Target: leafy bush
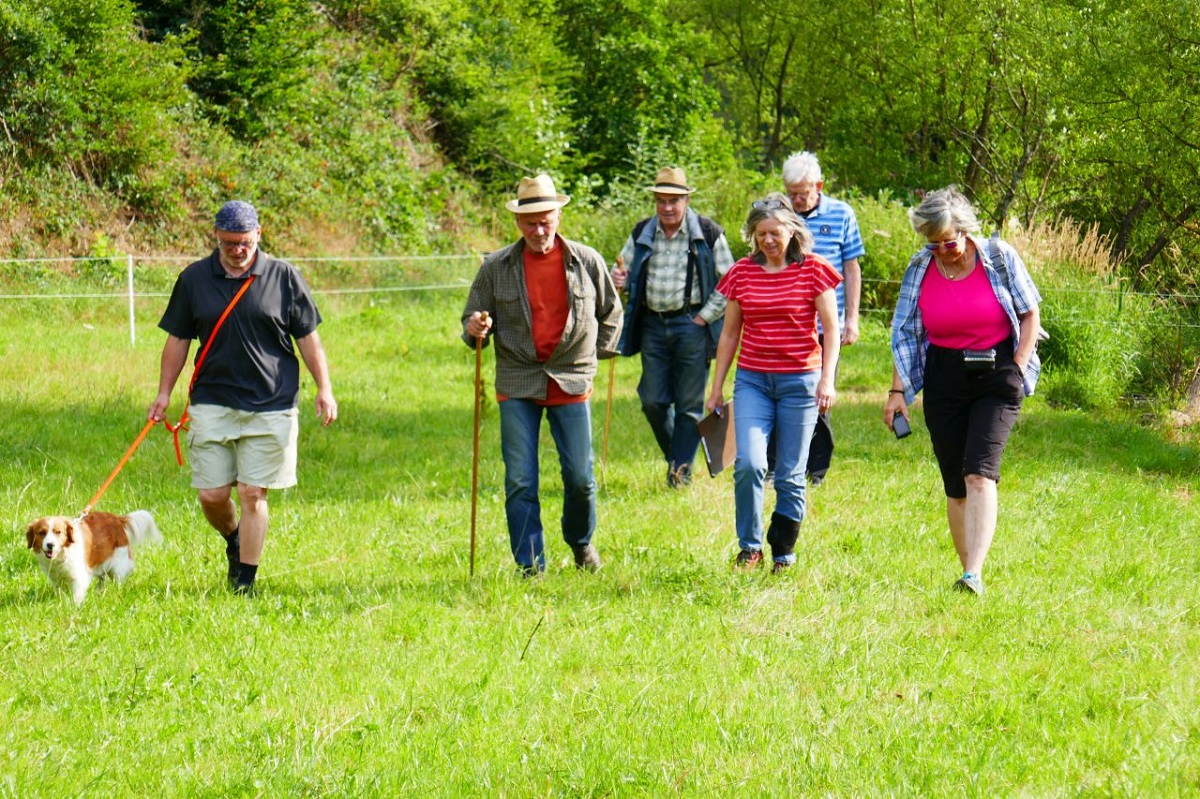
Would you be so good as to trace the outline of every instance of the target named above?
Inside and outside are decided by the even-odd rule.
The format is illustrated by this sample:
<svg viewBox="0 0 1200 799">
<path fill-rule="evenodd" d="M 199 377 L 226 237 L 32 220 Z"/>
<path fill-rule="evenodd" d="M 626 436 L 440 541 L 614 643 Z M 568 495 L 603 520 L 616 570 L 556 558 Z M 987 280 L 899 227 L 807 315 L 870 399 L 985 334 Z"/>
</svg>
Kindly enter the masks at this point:
<svg viewBox="0 0 1200 799">
<path fill-rule="evenodd" d="M 1110 408 L 1122 400 L 1139 378 L 1139 363 L 1154 320 L 1152 299 L 1128 292 L 1127 284 L 1114 273 L 1106 254 L 1106 242 L 1092 230 L 1085 230 L 1066 220 L 1044 223 L 1013 234 L 1013 242 L 1027 263 L 1043 297 L 1041 308 L 1042 325 L 1051 336 L 1039 346 L 1044 371 L 1038 390 L 1054 405 L 1083 408 Z"/>
<path fill-rule="evenodd" d="M 172 64 L 177 52 L 168 44 L 154 46 L 140 39 L 133 24 L 133 13 L 129 0 L 93 0 L 85 4 L 66 0 L 49 0 L 35 4 L 0 2 L 0 95 L 0 117 L 5 120 L 4 140 L 20 173 L 49 165 L 66 170 L 79 182 L 106 189 L 137 205 L 155 185 L 154 176 L 162 162 L 170 160 L 172 117 L 187 104 L 180 73 Z"/>
<path fill-rule="evenodd" d="M 851 204 L 855 211 L 867 254 L 860 260 L 863 280 L 861 308 L 864 313 L 889 325 L 896 305 L 901 278 L 912 256 L 921 246 L 921 239 L 912 229 L 907 218 L 907 206 L 883 192 L 873 196 L 857 195 L 851 192 L 836 196 Z"/>
</svg>

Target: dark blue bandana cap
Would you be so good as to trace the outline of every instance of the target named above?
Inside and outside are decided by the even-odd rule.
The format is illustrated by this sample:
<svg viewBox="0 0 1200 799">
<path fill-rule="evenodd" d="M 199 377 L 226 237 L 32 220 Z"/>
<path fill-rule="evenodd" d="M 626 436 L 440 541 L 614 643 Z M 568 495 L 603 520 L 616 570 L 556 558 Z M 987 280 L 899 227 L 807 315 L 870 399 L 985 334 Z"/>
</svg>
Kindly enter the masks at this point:
<svg viewBox="0 0 1200 799">
<path fill-rule="evenodd" d="M 236 200 L 225 203 L 216 214 L 215 223 L 216 229 L 227 232 L 252 232 L 259 228 L 257 213 L 254 207 L 245 201 Z"/>
</svg>

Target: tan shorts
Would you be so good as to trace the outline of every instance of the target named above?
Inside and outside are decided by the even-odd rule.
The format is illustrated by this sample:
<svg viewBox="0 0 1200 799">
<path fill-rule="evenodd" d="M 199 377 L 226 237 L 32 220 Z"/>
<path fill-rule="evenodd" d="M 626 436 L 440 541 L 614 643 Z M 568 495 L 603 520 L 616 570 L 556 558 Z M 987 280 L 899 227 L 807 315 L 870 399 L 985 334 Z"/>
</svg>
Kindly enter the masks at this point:
<svg viewBox="0 0 1200 799">
<path fill-rule="evenodd" d="M 286 411 L 250 412 L 212 405 L 194 405 L 188 410 L 191 417 L 187 438 L 192 469 L 192 487 L 199 489 L 219 488 L 239 482 L 249 486 L 271 489 L 291 487 L 296 484 L 298 413 L 294 408 Z"/>
</svg>

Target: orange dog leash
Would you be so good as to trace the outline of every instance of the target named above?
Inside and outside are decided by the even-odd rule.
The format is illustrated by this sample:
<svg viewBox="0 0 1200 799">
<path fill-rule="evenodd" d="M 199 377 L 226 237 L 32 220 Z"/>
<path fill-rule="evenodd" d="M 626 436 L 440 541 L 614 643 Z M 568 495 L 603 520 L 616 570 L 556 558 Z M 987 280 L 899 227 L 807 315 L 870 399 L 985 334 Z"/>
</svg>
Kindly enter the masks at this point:
<svg viewBox="0 0 1200 799">
<path fill-rule="evenodd" d="M 217 334 L 233 309 L 247 291 L 256 276 L 251 275 L 243 284 L 222 313 L 208 338 L 197 359 L 188 388 L 188 397 L 178 422 L 174 426 L 164 417 L 162 423 L 166 429 L 172 433 L 178 465 L 183 466 L 182 453 L 178 434 L 185 429 L 188 418 L 188 406 L 193 388 L 202 365 Z M 80 519 L 87 515 L 103 495 L 143 441 L 150 429 L 156 425 L 157 421 L 149 420 L 145 425 L 103 484 L 79 515 Z"/>
</svg>

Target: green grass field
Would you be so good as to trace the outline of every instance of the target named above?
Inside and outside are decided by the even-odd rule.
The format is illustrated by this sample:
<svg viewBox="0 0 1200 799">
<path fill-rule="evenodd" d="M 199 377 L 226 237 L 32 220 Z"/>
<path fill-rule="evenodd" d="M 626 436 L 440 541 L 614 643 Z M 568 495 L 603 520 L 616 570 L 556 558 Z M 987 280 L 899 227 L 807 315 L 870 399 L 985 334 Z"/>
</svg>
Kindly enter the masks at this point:
<svg viewBox="0 0 1200 799">
<path fill-rule="evenodd" d="M 167 540 L 144 553 L 128 582 L 94 591 L 81 608 L 50 587 L 24 544 L 24 526 L 37 515 L 79 512 L 140 430 L 157 382 L 160 298 L 140 302 L 138 346 L 131 348 L 120 302 L 78 301 L 76 313 L 42 300 L 11 301 L 0 318 L 0 508 L 10 532 L 0 550 L 0 797 L 597 796 L 1200 796 L 1200 563 L 1196 503 L 1200 455 L 1134 423 L 1050 409 L 1036 397 L 1028 403 L 1010 443 L 1000 492 L 1001 516 L 982 601 L 950 591 L 958 566 L 945 524 L 939 479 L 919 412 L 912 437 L 897 443 L 879 421 L 890 367 L 883 325 L 870 325 L 863 343 L 845 352 L 835 424 L 839 446 L 828 482 L 812 493 L 794 570 L 784 576 L 735 574 L 731 474 L 672 493 L 636 400 L 637 362 L 620 361 L 596 541 L 606 565 L 597 575 L 577 574 L 556 529 L 561 497 L 552 443 L 544 436 L 543 485 L 550 569 L 537 581 L 517 579 L 508 552 L 495 405 L 484 409 L 476 576 L 468 576 L 474 354 L 456 339 L 463 291 L 321 298 L 326 343 L 342 418 L 324 430 L 313 421 L 311 380 L 304 385 L 299 487 L 272 494 L 272 528 L 253 601 L 225 591 L 223 548 L 206 524 L 164 429 L 155 429 L 97 507 L 108 511 L 152 510 Z M 607 386 L 607 364 L 598 379 L 593 415 L 599 457 Z"/>
</svg>

